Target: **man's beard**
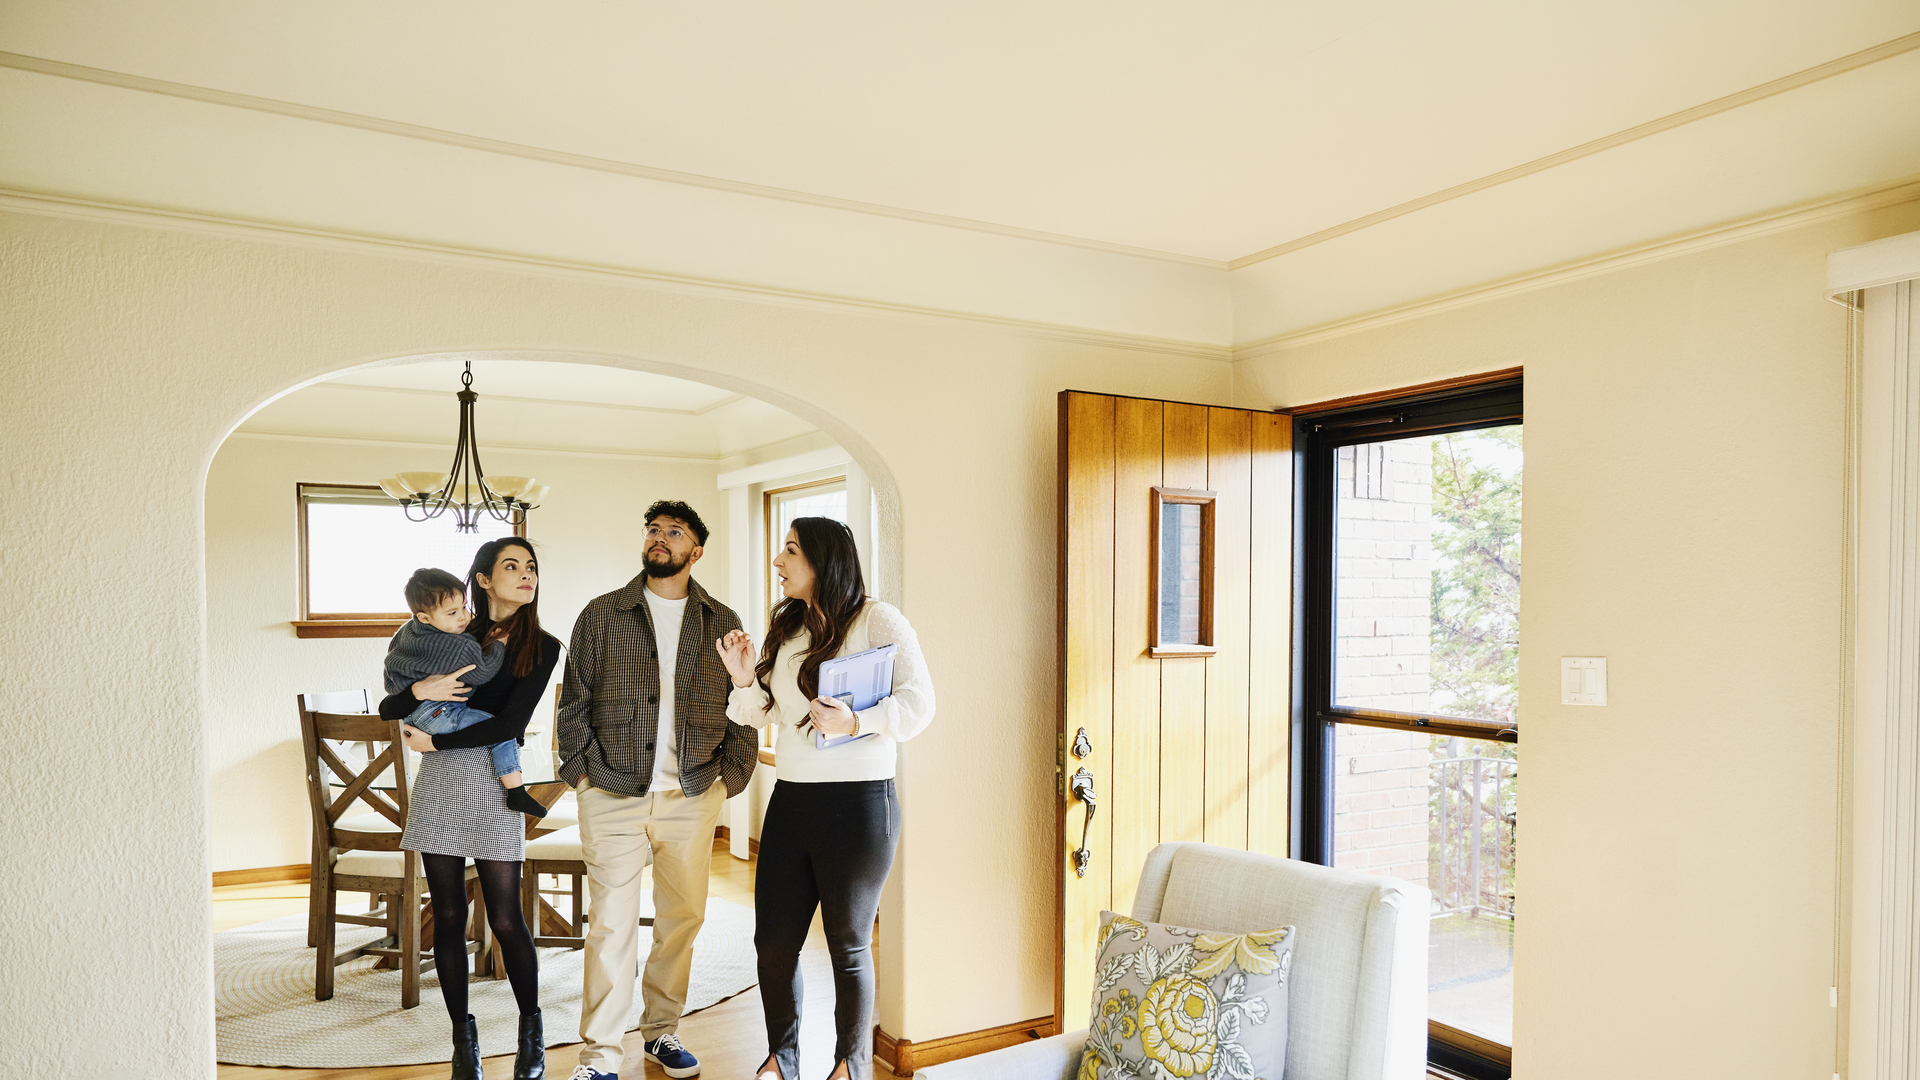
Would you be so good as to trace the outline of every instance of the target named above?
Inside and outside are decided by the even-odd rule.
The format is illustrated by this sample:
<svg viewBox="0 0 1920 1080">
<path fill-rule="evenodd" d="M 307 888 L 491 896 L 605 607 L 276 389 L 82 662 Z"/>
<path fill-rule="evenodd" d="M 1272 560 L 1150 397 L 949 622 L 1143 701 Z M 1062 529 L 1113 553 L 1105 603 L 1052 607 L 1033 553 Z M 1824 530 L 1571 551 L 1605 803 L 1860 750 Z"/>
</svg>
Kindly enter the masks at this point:
<svg viewBox="0 0 1920 1080">
<path fill-rule="evenodd" d="M 669 551 L 664 561 L 657 561 L 650 552 L 644 559 L 643 570 L 646 576 L 657 579 L 674 577 L 688 566 L 688 557 L 675 558 Z"/>
</svg>

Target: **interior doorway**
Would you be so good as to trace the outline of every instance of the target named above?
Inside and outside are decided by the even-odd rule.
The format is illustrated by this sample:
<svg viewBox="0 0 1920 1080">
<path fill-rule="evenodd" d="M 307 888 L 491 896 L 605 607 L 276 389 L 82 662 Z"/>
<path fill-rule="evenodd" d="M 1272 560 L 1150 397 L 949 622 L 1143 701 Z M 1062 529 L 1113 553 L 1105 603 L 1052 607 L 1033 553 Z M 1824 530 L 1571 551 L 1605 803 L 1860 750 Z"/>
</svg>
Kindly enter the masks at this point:
<svg viewBox="0 0 1920 1080">
<path fill-rule="evenodd" d="M 898 562 L 898 497 L 885 464 L 832 417 L 804 417 L 742 389 L 683 377 L 689 371 L 622 358 L 520 352 L 426 356 L 355 368 L 289 391 L 249 415 L 220 445 L 209 468 L 205 493 L 209 745 L 212 749 L 210 834 L 216 885 L 305 886 L 312 835 L 296 694 L 350 688 L 378 688 L 389 626 L 376 625 L 404 611 L 399 589 L 417 561 L 465 574 L 460 554 L 396 554 L 405 567 L 367 558 L 420 531 L 452 532 L 412 522 L 376 486 L 396 472 L 446 470 L 459 420 L 460 372 L 471 362 L 477 401 L 476 434 L 487 476 L 525 475 L 549 490 L 520 528 L 485 518 L 466 544 L 517 532 L 536 544 L 542 564 L 541 614 L 547 630 L 566 641 L 577 611 L 592 597 L 625 586 L 638 570 L 642 512 L 655 498 L 681 499 L 695 507 L 713 530 L 694 576 L 715 597 L 734 606 L 756 637 L 764 627 L 765 584 L 758 570 L 766 532 L 763 492 L 831 478 L 862 495 L 867 543 L 861 551 L 876 596 L 894 594 Z M 773 782 L 763 773 L 722 815 L 722 850 L 746 857 Z M 558 671 L 530 727 L 524 762 L 550 757 Z M 360 590 L 309 589 L 316 571 Z M 338 617 L 322 633 L 302 634 L 315 615 Z M 362 528 L 366 514 L 393 517 L 376 535 Z M 347 511 L 315 528 L 306 511 Z M 338 550 L 359 528 L 362 551 Z"/>
</svg>

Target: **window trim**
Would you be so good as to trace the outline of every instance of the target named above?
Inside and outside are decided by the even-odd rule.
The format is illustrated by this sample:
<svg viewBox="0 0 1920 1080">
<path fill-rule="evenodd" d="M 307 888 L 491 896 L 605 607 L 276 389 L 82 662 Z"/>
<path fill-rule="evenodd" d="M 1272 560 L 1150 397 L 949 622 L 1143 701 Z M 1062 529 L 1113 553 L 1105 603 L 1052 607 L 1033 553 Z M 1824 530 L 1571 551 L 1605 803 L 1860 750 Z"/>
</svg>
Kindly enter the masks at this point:
<svg viewBox="0 0 1920 1080">
<path fill-rule="evenodd" d="M 299 618 L 291 621 L 297 638 L 390 638 L 412 615 L 408 612 L 316 613 L 311 611 L 310 596 L 309 545 L 307 511 L 309 489 L 326 489 L 332 491 L 367 491 L 370 497 L 363 501 L 369 505 L 394 503 L 378 485 L 313 482 L 300 481 L 295 483 L 296 532 L 297 540 L 296 564 L 298 583 Z M 514 527 L 511 535 L 525 539 L 526 529 L 524 522 Z"/>
</svg>

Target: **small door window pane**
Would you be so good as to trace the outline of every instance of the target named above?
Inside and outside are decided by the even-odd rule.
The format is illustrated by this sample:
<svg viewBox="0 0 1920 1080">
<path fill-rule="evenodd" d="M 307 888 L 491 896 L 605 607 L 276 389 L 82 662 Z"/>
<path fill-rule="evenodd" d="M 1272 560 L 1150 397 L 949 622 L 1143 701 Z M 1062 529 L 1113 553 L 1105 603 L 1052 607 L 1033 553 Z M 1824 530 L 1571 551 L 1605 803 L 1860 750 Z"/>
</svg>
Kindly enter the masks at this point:
<svg viewBox="0 0 1920 1080">
<path fill-rule="evenodd" d="M 1201 644 L 1202 505 L 1195 503 L 1169 503 L 1161 506 L 1159 605 L 1161 644 Z"/>
</svg>

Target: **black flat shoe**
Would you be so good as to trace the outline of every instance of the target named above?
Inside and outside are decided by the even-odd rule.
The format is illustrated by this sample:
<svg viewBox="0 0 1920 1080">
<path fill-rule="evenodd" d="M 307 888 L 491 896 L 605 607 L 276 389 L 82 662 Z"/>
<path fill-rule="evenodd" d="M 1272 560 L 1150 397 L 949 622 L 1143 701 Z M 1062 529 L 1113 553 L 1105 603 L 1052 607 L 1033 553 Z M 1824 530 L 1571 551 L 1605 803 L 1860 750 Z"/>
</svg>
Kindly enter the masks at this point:
<svg viewBox="0 0 1920 1080">
<path fill-rule="evenodd" d="M 452 1030 L 453 1047 L 451 1080 L 482 1080 L 482 1068 L 478 1049 L 477 1022 L 470 1013 L 463 1023 L 456 1023 Z"/>
<path fill-rule="evenodd" d="M 544 1042 L 541 1013 L 537 1008 L 534 1014 L 519 1016 L 516 1058 L 511 1080 L 541 1080 L 545 1077 Z"/>
</svg>

